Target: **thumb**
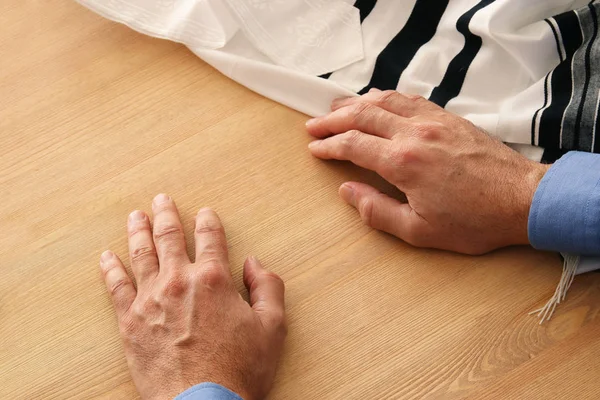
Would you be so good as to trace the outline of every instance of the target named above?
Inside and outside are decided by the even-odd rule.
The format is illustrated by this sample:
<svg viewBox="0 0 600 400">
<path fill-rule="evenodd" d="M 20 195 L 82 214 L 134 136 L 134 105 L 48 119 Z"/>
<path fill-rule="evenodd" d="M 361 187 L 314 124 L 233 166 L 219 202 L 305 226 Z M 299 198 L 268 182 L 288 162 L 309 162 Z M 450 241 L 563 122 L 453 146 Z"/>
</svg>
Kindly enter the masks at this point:
<svg viewBox="0 0 600 400">
<path fill-rule="evenodd" d="M 415 212 L 409 204 L 401 202 L 388 196 L 369 185 L 356 182 L 346 182 L 339 188 L 339 193 L 343 200 L 357 209 L 363 221 L 368 225 L 375 229 L 389 233 L 401 239 L 410 244 L 417 246 L 425 246 L 426 239 L 424 232 L 427 226 L 426 221 Z"/>
<path fill-rule="evenodd" d="M 244 283 L 249 293 L 251 307 L 256 312 L 264 327 L 271 330 L 280 331 L 285 335 L 287 331 L 285 312 L 284 296 L 285 288 L 283 280 L 276 274 L 263 268 L 259 260 L 253 256 L 249 256 L 244 263 L 244 274 L 243 272 Z"/>
</svg>

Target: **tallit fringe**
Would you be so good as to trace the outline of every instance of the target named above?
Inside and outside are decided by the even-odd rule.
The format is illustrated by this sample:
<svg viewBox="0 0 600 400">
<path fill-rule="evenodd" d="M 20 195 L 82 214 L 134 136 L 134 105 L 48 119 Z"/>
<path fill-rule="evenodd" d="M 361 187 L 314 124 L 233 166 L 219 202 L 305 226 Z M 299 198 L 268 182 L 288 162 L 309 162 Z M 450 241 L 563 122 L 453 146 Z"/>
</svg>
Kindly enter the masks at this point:
<svg viewBox="0 0 600 400">
<path fill-rule="evenodd" d="M 576 274 L 577 268 L 579 264 L 580 258 L 579 256 L 564 254 L 563 272 L 559 283 L 551 299 L 541 308 L 533 311 L 528 314 L 532 315 L 537 313 L 537 317 L 540 318 L 540 326 L 544 321 L 548 321 L 552 316 L 558 304 L 565 300 L 568 291 Z"/>
</svg>

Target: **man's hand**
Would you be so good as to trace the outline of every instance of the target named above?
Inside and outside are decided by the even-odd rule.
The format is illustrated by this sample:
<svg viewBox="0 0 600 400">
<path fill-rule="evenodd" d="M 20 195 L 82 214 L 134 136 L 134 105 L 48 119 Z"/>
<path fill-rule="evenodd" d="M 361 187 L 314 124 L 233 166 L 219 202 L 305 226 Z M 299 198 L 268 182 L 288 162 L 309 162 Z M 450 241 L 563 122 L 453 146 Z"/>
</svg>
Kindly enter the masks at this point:
<svg viewBox="0 0 600 400">
<path fill-rule="evenodd" d="M 111 295 L 117 315 L 129 367 L 133 380 L 143 399 L 171 399 L 193 385 L 208 381 L 223 385 L 248 400 L 263 398 L 270 389 L 286 333 L 284 301 L 284 284 L 278 276 L 262 268 L 257 259 L 249 256 L 244 266 L 244 282 L 249 292 L 250 306 L 236 291 L 229 268 L 226 239 L 222 225 L 216 213 L 209 209 L 201 209 L 196 218 L 195 240 L 196 246 L 195 263 L 191 262 L 187 255 L 184 234 L 175 204 L 167 195 L 158 195 L 153 202 L 154 223 L 152 228 L 148 216 L 140 211 L 134 211 L 128 219 L 129 254 L 136 285 L 132 282 L 119 258 L 109 251 L 102 254 L 101 267 L 107 288 Z"/>
<path fill-rule="evenodd" d="M 362 218 L 368 225 L 392 234 L 415 246 L 438 248 L 470 254 L 481 254 L 503 246 L 528 243 L 527 226 L 529 211 L 535 191 L 548 166 L 530 161 L 487 134 L 468 121 L 455 115 L 420 97 L 403 95 L 393 91 L 372 91 L 360 97 L 342 99 L 334 101 L 331 114 L 308 121 L 307 128 L 310 134 L 323 140 L 313 141 L 309 147 L 314 156 L 324 159 L 347 160 L 376 172 L 405 193 L 409 204 L 404 204 L 363 183 L 347 182 L 340 187 L 340 195 L 347 202 L 357 208 Z"/>
</svg>

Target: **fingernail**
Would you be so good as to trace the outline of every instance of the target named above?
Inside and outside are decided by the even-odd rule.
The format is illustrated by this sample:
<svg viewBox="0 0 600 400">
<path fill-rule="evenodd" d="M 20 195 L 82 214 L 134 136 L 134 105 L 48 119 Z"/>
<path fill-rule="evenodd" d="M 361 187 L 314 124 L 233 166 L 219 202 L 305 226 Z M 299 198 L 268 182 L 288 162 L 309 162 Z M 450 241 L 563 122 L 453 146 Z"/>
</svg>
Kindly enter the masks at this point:
<svg viewBox="0 0 600 400">
<path fill-rule="evenodd" d="M 154 198 L 153 203 L 155 205 L 159 205 L 166 202 L 170 200 L 170 197 L 165 194 L 161 194 L 163 193 L 159 194 Z"/>
<path fill-rule="evenodd" d="M 108 261 L 114 257 L 114 253 L 109 250 L 103 252 L 100 259 L 102 263 L 104 263 Z"/>
<path fill-rule="evenodd" d="M 370 89 L 369 92 L 381 92 L 381 90 L 377 88 L 374 87 Z"/>
<path fill-rule="evenodd" d="M 136 210 L 129 215 L 129 221 L 131 222 L 142 221 L 145 219 L 146 215 L 142 211 Z"/>
<path fill-rule="evenodd" d="M 342 184 L 339 190 L 339 193 L 343 200 L 352 205 L 356 207 L 355 200 L 355 194 L 354 190 L 351 186 L 347 184 Z"/>
<path fill-rule="evenodd" d="M 307 128 L 309 128 L 315 125 L 320 119 L 321 118 L 318 117 L 310 119 L 305 124 Z"/>
<path fill-rule="evenodd" d="M 313 141 L 308 144 L 308 148 L 310 149 L 314 149 L 315 148 L 319 145 L 322 140 L 316 140 L 314 141 Z"/>
<path fill-rule="evenodd" d="M 201 208 L 198 212 L 198 214 L 205 213 L 203 212 L 208 212 L 212 211 L 212 209 L 208 207 L 205 207 Z"/>
<path fill-rule="evenodd" d="M 259 265 L 260 265 L 258 258 L 252 255 L 249 255 L 247 258 L 248 263 L 254 266 Z"/>
</svg>

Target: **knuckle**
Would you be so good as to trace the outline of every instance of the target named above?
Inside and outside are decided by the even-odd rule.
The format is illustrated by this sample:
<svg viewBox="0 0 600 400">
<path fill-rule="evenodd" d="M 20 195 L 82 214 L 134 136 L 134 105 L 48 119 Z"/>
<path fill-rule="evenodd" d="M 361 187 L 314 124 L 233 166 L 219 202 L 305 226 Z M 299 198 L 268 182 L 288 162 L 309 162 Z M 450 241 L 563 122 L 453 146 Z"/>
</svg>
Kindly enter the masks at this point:
<svg viewBox="0 0 600 400">
<path fill-rule="evenodd" d="M 272 313 L 271 318 L 271 323 L 276 332 L 281 335 L 285 337 L 288 333 L 288 322 L 285 313 L 282 309 L 281 311 L 277 311 Z"/>
<path fill-rule="evenodd" d="M 385 149 L 379 157 L 377 165 L 375 171 L 381 176 L 390 181 L 395 174 L 396 168 L 395 162 L 392 156 L 393 154 L 393 145 L 385 148 Z"/>
<path fill-rule="evenodd" d="M 418 147 L 413 149 L 413 146 L 409 144 L 404 143 L 402 146 L 398 145 L 392 147 L 390 151 L 389 157 L 392 165 L 401 167 L 414 162 L 419 159 L 419 152 Z"/>
<path fill-rule="evenodd" d="M 396 91 L 392 90 L 387 90 L 380 93 L 378 98 L 373 102 L 377 106 L 384 107 L 392 103 L 393 103 L 395 97 L 399 95 Z"/>
<path fill-rule="evenodd" d="M 254 281 L 252 286 L 262 285 L 269 284 L 278 286 L 284 290 L 285 290 L 285 284 L 282 278 L 278 275 L 270 271 L 265 271 L 258 276 Z"/>
<path fill-rule="evenodd" d="M 148 314 L 153 310 L 149 301 L 145 301 L 141 303 L 137 302 L 133 304 L 130 310 L 131 316 L 131 321 L 143 321 Z"/>
<path fill-rule="evenodd" d="M 177 298 L 182 296 L 188 290 L 189 286 L 189 281 L 185 275 L 181 274 L 172 273 L 166 281 L 162 289 L 162 296 L 169 298 Z"/>
<path fill-rule="evenodd" d="M 427 102 L 428 100 L 424 98 L 424 97 L 420 95 L 410 94 L 404 94 L 405 97 L 410 100 L 414 102 Z"/>
<path fill-rule="evenodd" d="M 358 200 L 358 210 L 362 220 L 367 226 L 372 226 L 373 222 L 373 210 L 374 206 L 373 199 L 369 197 L 364 197 Z"/>
<path fill-rule="evenodd" d="M 153 232 L 153 236 L 156 241 L 165 241 L 175 239 L 179 239 L 183 236 L 183 232 L 180 226 L 170 225 L 166 225 L 162 226 L 156 227 Z"/>
<path fill-rule="evenodd" d="M 266 280 L 270 281 L 282 286 L 284 285 L 284 282 L 282 278 L 277 274 L 271 271 L 266 270 L 262 275 L 262 277 Z"/>
<path fill-rule="evenodd" d="M 222 227 L 216 227 L 196 226 L 196 234 L 202 236 L 202 239 L 198 239 L 196 242 L 196 250 L 197 254 L 203 254 L 203 258 L 205 258 L 205 262 L 213 261 L 212 259 L 206 258 L 212 255 L 218 262 L 219 255 L 223 255 L 227 253 L 227 244 L 224 239 L 224 231 Z"/>
<path fill-rule="evenodd" d="M 340 147 L 344 150 L 342 151 L 347 151 L 354 147 L 362 133 L 360 131 L 356 130 L 351 130 L 341 135 L 340 136 Z"/>
<path fill-rule="evenodd" d="M 427 122 L 421 122 L 415 123 L 414 130 L 415 136 L 423 139 L 430 140 L 435 140 L 441 137 L 441 130 L 443 129 L 443 125 L 440 123 L 432 121 Z"/>
<path fill-rule="evenodd" d="M 451 124 L 455 124 L 457 120 L 465 121 L 471 124 L 473 123 L 470 121 L 457 116 L 457 115 L 447 111 L 442 108 L 440 108 L 435 110 L 431 113 L 435 118 L 436 120 L 441 122 L 447 125 Z"/>
<path fill-rule="evenodd" d="M 121 277 L 110 283 L 109 290 L 109 291 L 112 296 L 118 296 L 130 283 L 129 279 L 125 277 Z"/>
<path fill-rule="evenodd" d="M 200 218 L 200 216 L 197 220 L 195 230 L 196 233 L 201 235 L 204 234 L 220 233 L 224 233 L 224 229 L 222 225 L 219 221 L 214 218 Z"/>
<path fill-rule="evenodd" d="M 225 283 L 226 279 L 222 266 L 218 263 L 213 261 L 202 264 L 202 269 L 198 273 L 197 280 L 203 285 L 210 287 L 219 287 Z"/>
<path fill-rule="evenodd" d="M 352 121 L 353 122 L 357 122 L 364 118 L 364 116 L 372 110 L 373 105 L 363 102 L 358 102 L 349 107 L 349 115 Z"/>
<path fill-rule="evenodd" d="M 131 255 L 131 261 L 134 262 L 141 262 L 157 256 L 156 251 L 153 246 L 141 246 L 132 250 Z"/>
<path fill-rule="evenodd" d="M 129 225 L 128 228 L 129 237 L 133 237 L 139 234 L 145 233 L 149 232 L 150 228 L 148 224 L 146 223 L 140 223 L 133 225 Z"/>
<path fill-rule="evenodd" d="M 333 156 L 336 158 L 342 158 L 342 159 L 351 157 L 351 155 L 357 142 L 359 139 L 359 137 L 362 133 L 356 130 L 350 130 L 336 137 L 337 143 L 333 148 Z"/>
<path fill-rule="evenodd" d="M 104 279 L 107 280 L 110 274 L 113 273 L 114 273 L 115 268 L 117 268 L 117 265 L 113 263 L 109 263 L 105 265 L 101 267 L 101 269 Z"/>
</svg>

